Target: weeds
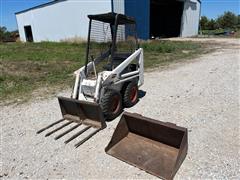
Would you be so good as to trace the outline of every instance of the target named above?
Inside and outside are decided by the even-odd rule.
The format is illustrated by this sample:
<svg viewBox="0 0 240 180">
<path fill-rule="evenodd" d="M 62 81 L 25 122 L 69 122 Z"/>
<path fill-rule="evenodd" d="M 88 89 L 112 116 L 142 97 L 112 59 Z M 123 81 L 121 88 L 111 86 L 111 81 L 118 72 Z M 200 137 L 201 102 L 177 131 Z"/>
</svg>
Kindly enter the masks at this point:
<svg viewBox="0 0 240 180">
<path fill-rule="evenodd" d="M 153 41 L 149 42 L 143 42 L 140 47 L 143 47 L 145 56 L 145 67 L 148 68 L 152 68 L 160 66 L 168 65 L 169 63 L 178 61 L 196 56 L 204 52 L 204 48 L 203 44 L 198 43 L 194 42 L 188 42 L 168 41 Z"/>
<path fill-rule="evenodd" d="M 35 90 L 42 87 L 68 87 L 74 83 L 72 73 L 84 64 L 86 43 L 71 43 L 63 42 L 59 43 L 45 42 L 40 43 L 10 43 L 0 44 L 0 101 L 1 101 L 19 98 L 27 98 L 31 97 L 31 93 Z M 163 66 L 172 62 L 191 57 L 193 57 L 202 52 L 203 46 L 200 44 L 193 42 L 183 42 L 161 41 L 153 41 L 149 42 L 142 42 L 140 47 L 144 48 L 145 62 L 145 68 L 153 68 L 160 65 Z"/>
</svg>

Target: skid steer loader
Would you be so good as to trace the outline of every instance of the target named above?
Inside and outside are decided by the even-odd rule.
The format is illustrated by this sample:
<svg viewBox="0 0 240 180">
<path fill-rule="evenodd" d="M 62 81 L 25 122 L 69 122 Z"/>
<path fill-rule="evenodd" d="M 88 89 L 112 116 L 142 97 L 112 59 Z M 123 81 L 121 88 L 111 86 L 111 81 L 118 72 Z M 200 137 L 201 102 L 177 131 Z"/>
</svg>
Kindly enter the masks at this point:
<svg viewBox="0 0 240 180">
<path fill-rule="evenodd" d="M 66 121 L 66 123 L 50 132 L 45 135 L 48 136 L 65 127 L 73 123 L 77 124 L 54 139 L 57 139 L 77 128 L 82 124 L 86 126 L 86 127 L 66 141 L 67 143 L 92 127 L 96 129 L 85 139 L 80 142 L 76 146 L 80 145 L 88 139 L 106 126 L 105 120 L 112 120 L 119 116 L 123 110 L 124 107 L 130 107 L 135 105 L 138 100 L 138 89 L 144 82 L 143 50 L 139 47 L 136 32 L 136 24 L 135 19 L 121 14 L 111 13 L 105 13 L 107 14 L 89 15 L 89 26 L 85 65 L 75 72 L 76 78 L 71 98 L 62 97 L 58 97 L 63 119 L 52 124 L 38 131 L 38 134 L 57 124 Z"/>
</svg>

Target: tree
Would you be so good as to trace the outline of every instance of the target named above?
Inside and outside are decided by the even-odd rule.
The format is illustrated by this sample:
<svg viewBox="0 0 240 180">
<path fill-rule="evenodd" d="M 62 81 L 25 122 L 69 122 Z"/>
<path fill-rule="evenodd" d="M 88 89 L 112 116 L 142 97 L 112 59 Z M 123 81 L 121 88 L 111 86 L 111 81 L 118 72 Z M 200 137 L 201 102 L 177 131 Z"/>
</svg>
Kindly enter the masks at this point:
<svg viewBox="0 0 240 180">
<path fill-rule="evenodd" d="M 207 29 L 207 25 L 209 21 L 207 17 L 206 16 L 202 16 L 200 22 L 201 31 L 202 30 L 206 30 Z"/>
<path fill-rule="evenodd" d="M 206 27 L 207 25 L 207 30 L 213 30 L 218 29 L 218 25 L 216 21 L 213 19 L 212 19 L 207 23 Z"/>
<path fill-rule="evenodd" d="M 224 15 L 221 16 L 217 18 L 217 23 L 219 24 L 220 28 L 227 29 L 229 29 L 236 28 L 238 23 L 238 17 L 233 13 L 229 11 L 227 12 L 225 12 Z"/>
<path fill-rule="evenodd" d="M 5 33 L 6 33 L 7 29 L 7 28 L 3 26 L 2 28 L 0 25 L 0 42 L 3 41 Z"/>
<path fill-rule="evenodd" d="M 239 30 L 240 28 L 240 15 L 238 15 L 237 20 L 238 18 L 237 27 Z"/>
<path fill-rule="evenodd" d="M 17 30 L 13 31 L 8 31 L 6 27 L 3 26 L 2 28 L 0 25 L 0 42 L 9 41 L 15 41 L 17 36 L 18 32 Z"/>
<path fill-rule="evenodd" d="M 206 16 L 202 16 L 200 22 L 201 30 L 214 30 L 218 28 L 219 28 L 219 26 L 217 22 L 215 22 L 217 21 L 213 19 L 209 20 Z"/>
<path fill-rule="evenodd" d="M 0 32 L 4 32 L 7 31 L 7 28 L 3 26 L 2 28 L 0 25 Z"/>
</svg>

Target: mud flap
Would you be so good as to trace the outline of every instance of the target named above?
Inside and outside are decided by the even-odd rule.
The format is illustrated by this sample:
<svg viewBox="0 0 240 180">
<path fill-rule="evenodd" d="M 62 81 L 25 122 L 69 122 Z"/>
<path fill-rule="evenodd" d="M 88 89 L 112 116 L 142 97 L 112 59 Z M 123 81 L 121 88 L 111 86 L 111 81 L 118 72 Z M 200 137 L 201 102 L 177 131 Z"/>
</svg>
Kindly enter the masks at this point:
<svg viewBox="0 0 240 180">
<path fill-rule="evenodd" d="M 125 112 L 120 120 L 109 144 L 105 149 L 106 153 L 141 169 L 154 175 L 164 179 L 172 179 L 181 165 L 185 158 L 187 153 L 188 145 L 187 129 L 170 123 L 166 123 L 155 120 L 142 116 L 138 114 L 134 114 Z"/>
<path fill-rule="evenodd" d="M 92 128 L 94 128 L 94 131 L 93 131 L 87 136 L 78 143 L 74 145 L 76 146 L 74 147 L 78 147 L 98 132 L 103 129 L 106 128 L 106 124 L 103 115 L 101 108 L 97 103 L 93 103 L 89 102 L 81 101 L 69 98 L 62 97 L 58 97 L 58 99 L 62 114 L 63 118 L 38 131 L 37 134 L 38 134 L 60 123 L 65 121 L 65 123 L 64 124 L 49 132 L 44 136 L 49 136 L 54 133 L 62 129 L 71 124 L 76 124 L 62 133 L 55 137 L 55 141 L 56 140 L 60 138 L 69 133 L 77 128 L 79 128 L 79 126 L 84 125 L 84 128 L 72 136 L 67 140 L 66 139 L 65 143 L 68 143 L 82 134 Z"/>
</svg>

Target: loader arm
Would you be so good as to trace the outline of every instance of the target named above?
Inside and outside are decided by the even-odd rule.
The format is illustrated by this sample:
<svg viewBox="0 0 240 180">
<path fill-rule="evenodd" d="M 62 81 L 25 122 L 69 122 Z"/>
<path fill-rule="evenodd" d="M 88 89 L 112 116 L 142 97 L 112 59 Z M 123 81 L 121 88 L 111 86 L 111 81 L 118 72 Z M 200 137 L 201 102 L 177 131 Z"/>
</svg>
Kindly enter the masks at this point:
<svg viewBox="0 0 240 180">
<path fill-rule="evenodd" d="M 139 79 L 138 86 L 140 87 L 144 82 L 144 75 L 143 77 L 144 69 L 144 63 L 143 50 L 144 49 L 140 48 L 137 50 L 113 70 L 105 73 L 103 77 L 103 85 L 105 85 L 111 83 L 113 83 L 112 82 L 114 78 L 114 84 L 117 84 L 122 83 L 126 81 L 128 81 L 134 78 L 139 77 Z M 134 61 L 137 60 L 138 66 L 138 67 L 135 71 L 124 73 L 122 72 Z"/>
</svg>

